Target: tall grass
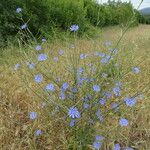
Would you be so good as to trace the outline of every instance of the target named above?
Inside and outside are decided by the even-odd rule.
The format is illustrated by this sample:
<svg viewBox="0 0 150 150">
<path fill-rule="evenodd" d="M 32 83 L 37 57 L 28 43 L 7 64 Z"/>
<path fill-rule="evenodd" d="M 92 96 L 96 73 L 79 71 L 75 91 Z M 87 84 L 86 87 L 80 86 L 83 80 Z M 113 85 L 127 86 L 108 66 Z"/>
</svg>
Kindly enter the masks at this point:
<svg viewBox="0 0 150 150">
<path fill-rule="evenodd" d="M 35 51 L 36 44 L 19 50 L 19 48 L 14 55 L 15 48 L 13 46 L 6 50 L 5 49 L 1 59 L 2 62 L 6 62 L 1 66 L 1 102 L 2 106 L 1 121 L 1 137 L 2 149 L 50 149 L 92 149 L 96 134 L 105 137 L 102 141 L 102 149 L 112 149 L 117 142 L 124 148 L 128 146 L 133 148 L 142 150 L 149 149 L 149 107 L 150 105 L 148 100 L 149 96 L 149 77 L 150 71 L 148 67 L 150 63 L 149 59 L 149 26 L 141 26 L 128 31 L 118 47 L 118 51 L 110 62 L 105 64 L 101 63 L 101 58 L 96 54 L 103 52 L 108 55 L 110 48 L 113 48 L 118 38 L 120 37 L 121 31 L 119 27 L 113 28 L 106 28 L 102 30 L 101 37 L 94 40 L 80 39 L 76 38 L 72 40 L 67 39 L 63 42 L 58 40 L 52 43 L 46 42 L 42 44 L 42 51 Z M 73 127 L 69 126 L 71 119 L 68 115 L 68 109 L 72 106 L 76 106 L 80 112 L 81 116 Z M 134 96 L 139 92 L 143 93 L 143 99 L 137 95 L 137 104 L 132 107 L 128 107 L 124 102 L 124 98 L 128 96 Z M 65 100 L 60 100 L 61 85 L 66 82 L 70 85 L 65 92 Z M 116 82 L 121 82 L 121 96 L 115 96 L 112 90 L 115 86 Z M 37 62 L 37 56 L 41 53 L 45 53 L 49 58 L 43 62 Z M 126 127 L 120 127 L 119 122 L 120 118 L 127 118 L 130 124 Z M 44 79 L 39 85 L 34 80 L 35 74 L 42 74 Z M 45 88 L 49 83 L 53 83 L 55 87 L 55 92 L 46 91 Z M 32 111 L 37 112 L 38 117 L 32 121 L 29 116 Z M 28 68 L 26 62 L 33 62 L 37 65 L 32 70 Z M 140 73 L 135 75 L 132 71 L 132 67 L 140 67 Z M 102 88 L 100 92 L 93 91 L 93 85 L 98 85 Z M 112 96 L 109 100 L 104 95 L 105 90 L 111 92 Z M 77 75 L 79 67 L 83 67 L 83 73 L 80 73 L 80 81 Z M 98 101 L 103 97 L 106 101 L 105 105 L 101 105 Z M 111 105 L 115 102 L 120 105 L 116 109 L 112 109 Z M 21 66 L 15 72 L 14 67 L 18 62 Z M 99 108 L 102 114 L 98 119 L 96 113 Z M 40 129 L 43 132 L 38 137 L 35 132 Z M 83 108 L 85 102 L 91 106 L 87 109 Z M 72 88 L 78 88 L 77 94 L 72 91 Z M 8 56 L 7 51 L 12 52 L 12 56 Z M 63 50 L 63 55 L 59 54 L 60 50 Z M 112 41 L 111 45 L 108 41 Z M 79 81 L 84 82 L 79 84 Z M 83 55 L 85 58 L 81 59 Z M 89 96 L 89 101 L 87 96 Z"/>
<path fill-rule="evenodd" d="M 28 25 L 21 19 L 25 24 L 21 26 L 20 34 L 24 36 L 19 41 L 19 48 L 11 59 L 11 63 L 4 57 L 8 55 L 7 49 L 3 49 L 2 58 L 3 63 L 1 77 L 2 75 L 2 91 L 1 95 L 2 103 L 2 149 L 35 149 L 67 149 L 71 150 L 104 149 L 112 149 L 116 150 L 121 149 L 128 150 L 149 148 L 148 141 L 149 135 L 148 130 L 148 115 L 144 117 L 144 125 L 146 129 L 141 130 L 141 124 L 137 123 L 141 121 L 140 107 L 145 107 L 146 99 L 148 98 L 149 86 L 150 82 L 148 77 L 143 79 L 144 73 L 143 64 L 146 65 L 149 63 L 147 55 L 142 55 L 142 57 L 136 56 L 134 50 L 138 50 L 138 44 L 132 38 L 132 43 L 128 42 L 129 47 L 121 43 L 133 22 L 135 15 L 134 13 L 131 21 L 128 22 L 125 29 L 121 30 L 121 36 L 117 37 L 114 33 L 113 39 L 102 40 L 105 34 L 101 34 L 101 38 L 95 35 L 96 39 L 86 40 L 78 39 L 77 34 L 83 28 L 75 24 L 69 28 L 73 35 L 72 40 L 66 37 L 63 42 L 58 40 L 51 44 L 44 39 L 37 40 L 29 29 Z M 150 40 L 148 35 L 143 41 Z M 10 142 L 14 144 L 10 148 L 8 145 Z M 15 101 L 10 101 L 11 96 Z M 150 74 L 148 68 L 146 73 Z M 12 46 L 10 50 L 16 48 Z M 9 77 L 12 81 L 9 83 Z M 139 135 L 142 135 L 139 140 Z M 12 107 L 15 112 L 12 111 Z"/>
</svg>

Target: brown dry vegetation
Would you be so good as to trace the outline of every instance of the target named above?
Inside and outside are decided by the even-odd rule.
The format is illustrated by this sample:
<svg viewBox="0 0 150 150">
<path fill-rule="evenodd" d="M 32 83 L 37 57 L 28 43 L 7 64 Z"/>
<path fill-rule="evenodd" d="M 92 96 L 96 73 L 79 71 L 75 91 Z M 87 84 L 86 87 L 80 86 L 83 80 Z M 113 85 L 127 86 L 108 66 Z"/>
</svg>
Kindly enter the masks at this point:
<svg viewBox="0 0 150 150">
<path fill-rule="evenodd" d="M 67 129 L 65 129 L 62 122 L 49 120 L 44 115 L 45 111 L 41 107 L 42 102 L 40 98 L 37 98 L 36 94 L 32 92 L 28 87 L 27 89 L 23 81 L 25 79 L 17 73 L 12 71 L 11 66 L 20 60 L 20 54 L 15 53 L 9 56 L 7 51 L 11 52 L 15 51 L 15 47 L 11 47 L 4 52 L 1 59 L 0 74 L 0 109 L 1 113 L 0 122 L 0 141 L 2 150 L 54 150 L 56 149 L 63 150 L 67 149 Z M 141 67 L 141 72 L 138 76 L 134 76 L 128 73 L 122 81 L 130 81 L 130 85 L 127 84 L 126 92 L 130 94 L 142 89 L 144 92 L 144 98 L 138 104 L 137 109 L 130 110 L 130 114 L 126 115 L 132 120 L 131 126 L 120 131 L 117 127 L 117 122 L 114 118 L 113 123 L 114 125 L 112 128 L 112 120 L 107 119 L 107 124 L 101 126 L 96 130 L 112 140 L 105 140 L 103 150 L 111 150 L 114 141 L 120 141 L 122 145 L 130 145 L 137 150 L 150 150 L 150 84 L 148 85 L 150 82 L 150 26 L 142 26 L 144 25 L 130 29 L 129 29 L 124 38 L 119 45 L 119 49 L 121 49 L 118 59 L 123 65 L 125 67 L 132 67 L 134 63 Z M 121 34 L 121 29 L 118 27 L 111 27 L 107 28 L 104 28 L 96 41 L 83 39 L 76 40 L 76 44 L 79 50 L 87 52 L 87 51 L 91 51 L 96 48 L 104 49 L 100 45 L 105 41 L 113 41 L 114 44 Z M 46 53 L 53 49 L 53 55 L 67 43 L 59 43 L 58 41 L 53 43 L 48 43 L 44 45 Z M 33 110 L 40 113 L 40 117 L 37 121 L 33 122 L 28 119 L 28 113 Z M 57 75 L 61 75 L 64 69 L 63 65 L 61 64 L 52 68 L 53 64 L 50 66 L 52 70 L 55 70 Z M 44 133 L 40 138 L 37 138 L 33 135 L 36 128 L 42 129 Z M 66 51 L 68 56 L 72 55 L 70 50 Z M 22 72 L 28 75 L 28 74 L 26 69 Z M 64 60 L 66 64 L 69 63 L 68 60 Z M 114 117 L 110 113 L 110 118 Z M 32 87 L 32 82 L 29 81 L 29 82 Z M 95 45 L 93 49 L 93 41 Z"/>
</svg>

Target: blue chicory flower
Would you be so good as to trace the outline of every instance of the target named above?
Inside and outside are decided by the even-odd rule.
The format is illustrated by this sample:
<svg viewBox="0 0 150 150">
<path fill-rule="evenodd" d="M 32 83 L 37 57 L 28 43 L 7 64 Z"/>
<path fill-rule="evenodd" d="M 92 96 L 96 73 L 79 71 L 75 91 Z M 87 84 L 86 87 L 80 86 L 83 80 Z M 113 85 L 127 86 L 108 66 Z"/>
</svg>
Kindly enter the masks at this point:
<svg viewBox="0 0 150 150">
<path fill-rule="evenodd" d="M 138 74 L 140 72 L 140 68 L 139 67 L 135 67 L 133 68 L 132 69 L 133 73 Z"/>
<path fill-rule="evenodd" d="M 35 135 L 38 136 L 42 135 L 42 131 L 39 129 L 35 131 Z"/>
<path fill-rule="evenodd" d="M 101 98 L 99 101 L 100 104 L 103 105 L 106 103 L 105 99 Z"/>
<path fill-rule="evenodd" d="M 47 60 L 47 55 L 45 54 L 39 54 L 37 59 L 39 60 L 37 61 L 43 61 Z"/>
<path fill-rule="evenodd" d="M 104 119 L 102 114 L 100 110 L 99 109 L 96 113 L 97 118 L 101 121 L 105 120 Z"/>
<path fill-rule="evenodd" d="M 30 112 L 29 117 L 32 121 L 33 120 L 37 118 L 37 112 Z"/>
<path fill-rule="evenodd" d="M 44 38 L 42 38 L 42 42 L 46 42 L 46 39 Z"/>
<path fill-rule="evenodd" d="M 121 150 L 121 147 L 119 143 L 117 143 L 116 145 L 115 143 L 113 150 Z"/>
<path fill-rule="evenodd" d="M 93 89 L 95 92 L 99 92 L 101 89 L 99 85 L 93 85 Z"/>
<path fill-rule="evenodd" d="M 53 84 L 51 83 L 47 85 L 46 88 L 47 91 L 54 91 L 55 89 Z"/>
<path fill-rule="evenodd" d="M 100 135 L 96 135 L 95 140 L 96 141 L 101 141 L 105 138 L 104 137 Z"/>
<path fill-rule="evenodd" d="M 110 99 L 112 95 L 110 92 L 104 92 L 104 96 L 108 99 Z"/>
<path fill-rule="evenodd" d="M 14 67 L 14 70 L 17 71 L 20 67 L 21 66 L 18 62 Z"/>
<path fill-rule="evenodd" d="M 36 51 L 38 51 L 42 49 L 41 45 L 37 45 L 35 48 Z"/>
<path fill-rule="evenodd" d="M 122 117 L 119 121 L 120 126 L 128 126 L 129 123 L 127 119 L 123 118 Z"/>
<path fill-rule="evenodd" d="M 80 54 L 80 59 L 84 59 L 88 56 L 86 54 Z"/>
<path fill-rule="evenodd" d="M 131 107 L 135 105 L 136 103 L 136 98 L 134 97 L 135 98 L 130 98 L 128 97 L 124 99 L 124 101 L 126 104 L 126 105 Z"/>
<path fill-rule="evenodd" d="M 117 86 L 113 88 L 113 92 L 115 95 L 116 96 L 121 96 L 121 91 L 120 93 L 121 90 L 119 86 Z"/>
<path fill-rule="evenodd" d="M 34 69 L 35 68 L 35 64 L 31 62 L 32 63 L 27 62 L 27 65 L 29 69 Z"/>
<path fill-rule="evenodd" d="M 93 144 L 93 148 L 97 150 L 101 150 L 100 149 L 102 145 L 102 143 L 98 141 L 95 141 Z"/>
<path fill-rule="evenodd" d="M 70 106 L 70 110 L 69 108 L 68 113 L 69 117 L 74 118 L 80 118 L 81 117 L 80 113 L 76 107 L 72 106 L 71 108 Z"/>
<path fill-rule="evenodd" d="M 71 127 L 75 126 L 76 120 L 74 119 L 73 118 L 70 122 L 69 126 Z"/>
<path fill-rule="evenodd" d="M 54 57 L 54 61 L 57 62 L 59 60 L 58 57 Z"/>
<path fill-rule="evenodd" d="M 22 25 L 21 28 L 22 30 L 27 28 L 27 24 L 26 23 Z"/>
<path fill-rule="evenodd" d="M 38 74 L 34 76 L 34 78 L 35 82 L 39 83 L 42 82 L 43 78 L 44 77 L 40 74 Z"/>
<path fill-rule="evenodd" d="M 22 8 L 18 7 L 16 10 L 16 13 L 18 13 L 22 12 Z"/>
<path fill-rule="evenodd" d="M 100 52 L 102 53 L 99 53 L 99 57 L 105 57 L 105 53 L 104 52 Z"/>
<path fill-rule="evenodd" d="M 79 26 L 77 25 L 73 25 L 70 27 L 70 31 L 74 31 L 74 32 L 78 30 L 79 28 Z"/>
<path fill-rule="evenodd" d="M 84 110 L 85 109 L 89 108 L 90 105 L 86 103 L 84 103 L 83 106 Z"/>
<path fill-rule="evenodd" d="M 66 98 L 65 91 L 63 90 L 61 90 L 60 97 L 58 97 L 62 100 L 64 100 Z"/>
<path fill-rule="evenodd" d="M 59 52 L 59 55 L 63 55 L 64 53 L 64 51 L 63 50 L 59 50 L 58 54 Z"/>
<path fill-rule="evenodd" d="M 63 83 L 62 87 L 60 88 L 65 91 L 66 90 L 69 88 L 69 85 L 67 82 Z"/>
</svg>

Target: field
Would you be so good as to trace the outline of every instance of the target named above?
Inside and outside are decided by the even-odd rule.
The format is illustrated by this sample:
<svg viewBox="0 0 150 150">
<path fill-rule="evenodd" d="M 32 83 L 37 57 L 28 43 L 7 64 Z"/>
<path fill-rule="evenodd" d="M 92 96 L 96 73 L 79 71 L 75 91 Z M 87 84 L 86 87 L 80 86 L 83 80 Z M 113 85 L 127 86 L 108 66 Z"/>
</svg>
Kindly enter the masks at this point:
<svg viewBox="0 0 150 150">
<path fill-rule="evenodd" d="M 48 59 L 43 62 L 37 62 L 35 69 L 31 70 L 26 67 L 26 62 L 36 62 L 36 56 L 41 53 L 35 49 L 36 44 L 17 48 L 10 45 L 9 48 L 1 50 L 0 59 L 0 98 L 1 102 L 0 133 L 1 150 L 77 150 L 92 150 L 92 145 L 95 135 L 102 135 L 104 138 L 102 146 L 102 150 L 113 150 L 114 144 L 119 143 L 123 148 L 130 147 L 136 150 L 150 150 L 150 66 L 150 26 L 146 25 L 140 25 L 140 26 L 129 29 L 124 36 L 117 48 L 118 52 L 114 57 L 113 63 L 103 65 L 99 63 L 99 58 L 92 55 L 95 51 L 107 53 L 107 49 L 110 47 L 114 47 L 122 33 L 122 29 L 119 27 L 111 27 L 103 28 L 93 39 L 79 38 L 75 37 L 71 39 L 66 38 L 64 41 L 58 40 L 51 42 L 48 41 L 42 44 L 42 53 L 48 54 Z M 66 125 L 69 120 L 68 118 L 63 119 L 63 111 L 66 113 L 66 108 L 62 108 L 62 112 L 57 112 L 56 108 L 50 105 L 53 103 L 64 107 L 74 105 L 81 109 L 80 101 L 85 94 L 86 93 L 93 93 L 95 102 L 99 97 L 98 93 L 94 94 L 91 88 L 91 84 L 84 84 L 82 90 L 80 89 L 73 102 L 68 100 L 62 101 L 59 100 L 59 88 L 61 84 L 67 82 L 72 88 L 76 83 L 76 69 L 82 66 L 86 71 L 86 76 L 95 78 L 97 83 L 101 85 L 105 88 L 110 88 L 113 81 L 120 81 L 123 85 L 123 89 L 119 97 L 112 96 L 111 100 L 107 100 L 107 105 L 99 108 L 104 112 L 105 120 L 102 122 L 97 122 L 94 124 L 92 130 L 86 123 L 89 112 L 81 115 L 85 117 L 76 127 L 69 127 Z M 135 96 L 138 92 L 137 104 L 131 108 L 121 104 L 119 112 L 115 112 L 109 111 L 109 107 L 112 102 L 121 103 L 121 100 L 128 96 Z M 43 89 L 47 84 L 53 82 L 56 86 L 54 93 L 45 93 Z M 34 75 L 39 73 L 43 74 L 45 80 L 39 84 L 34 83 Z M 130 124 L 126 127 L 120 127 L 118 121 L 120 117 L 127 118 Z M 34 120 L 29 118 L 29 113 L 34 111 L 38 113 L 38 117 Z M 132 73 L 132 67 L 140 67 L 140 72 L 137 74 Z M 103 80 L 100 75 L 104 72 L 110 74 Z M 42 130 L 42 134 L 37 136 L 34 132 L 38 129 Z M 91 64 L 94 64 L 93 69 L 98 70 L 94 73 L 88 68 L 92 66 Z M 14 69 L 15 64 L 20 63 L 21 66 Z M 112 66 L 114 63 L 119 68 Z M 112 41 L 112 46 L 108 41 Z M 106 85 L 102 84 L 106 80 Z M 59 52 L 64 54 L 58 55 Z M 51 112 L 55 115 L 50 115 Z M 85 147 L 84 143 L 87 143 Z"/>
</svg>

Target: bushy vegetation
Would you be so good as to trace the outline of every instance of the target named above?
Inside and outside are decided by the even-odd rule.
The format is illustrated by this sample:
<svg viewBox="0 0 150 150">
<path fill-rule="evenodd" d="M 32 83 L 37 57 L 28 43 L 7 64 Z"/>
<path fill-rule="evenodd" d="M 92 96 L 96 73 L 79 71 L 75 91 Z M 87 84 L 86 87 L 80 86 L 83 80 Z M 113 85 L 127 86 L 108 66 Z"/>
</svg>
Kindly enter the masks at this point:
<svg viewBox="0 0 150 150">
<path fill-rule="evenodd" d="M 139 23 L 146 24 L 148 24 L 149 26 L 150 22 L 150 14 L 149 16 L 145 16 L 141 14 L 140 13 L 138 19 L 139 17 Z"/>
<path fill-rule="evenodd" d="M 94 0 L 77 0 L 73 1 L 67 0 L 28 0 L 24 1 L 16 0 L 2 0 L 0 3 L 0 45 L 3 45 L 5 42 L 14 39 L 15 36 L 18 35 L 19 29 L 23 22 L 28 24 L 32 33 L 35 37 L 39 37 L 41 35 L 47 37 L 51 37 L 56 33 L 60 33 L 61 31 L 65 31 L 69 30 L 70 25 L 74 24 L 78 24 L 81 30 L 78 33 L 78 35 L 82 35 L 90 30 L 93 31 L 93 27 L 101 27 L 113 25 L 125 25 L 133 16 L 133 8 L 130 3 L 109 1 L 107 4 L 100 5 Z M 22 12 L 19 14 L 16 13 L 16 10 L 18 7 L 22 8 Z M 135 22 L 137 22 L 138 18 L 135 18 Z"/>
</svg>

